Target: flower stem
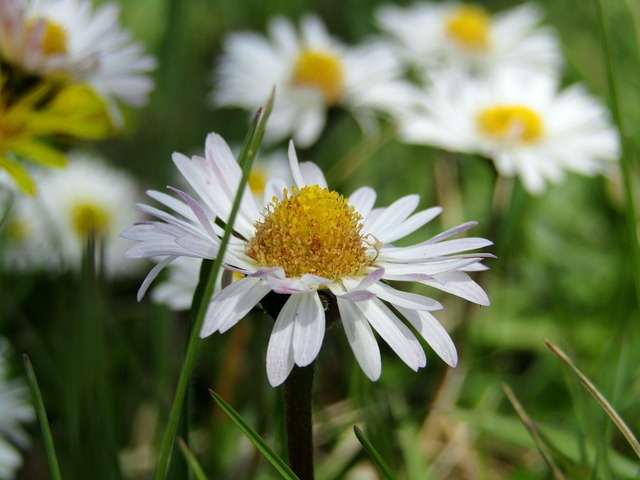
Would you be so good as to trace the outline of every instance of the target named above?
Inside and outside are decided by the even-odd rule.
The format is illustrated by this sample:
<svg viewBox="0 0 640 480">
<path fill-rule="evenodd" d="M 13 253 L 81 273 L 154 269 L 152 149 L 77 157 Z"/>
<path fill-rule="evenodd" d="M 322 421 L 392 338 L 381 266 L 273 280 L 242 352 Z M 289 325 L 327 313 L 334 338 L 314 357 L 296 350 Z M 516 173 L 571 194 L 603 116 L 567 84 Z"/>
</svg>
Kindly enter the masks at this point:
<svg viewBox="0 0 640 480">
<path fill-rule="evenodd" d="M 312 409 L 312 391 L 315 362 L 305 367 L 294 366 L 293 370 L 285 382 L 285 408 L 288 443 L 289 462 L 292 469 L 301 480 L 314 480 L 313 455 Z"/>
</svg>

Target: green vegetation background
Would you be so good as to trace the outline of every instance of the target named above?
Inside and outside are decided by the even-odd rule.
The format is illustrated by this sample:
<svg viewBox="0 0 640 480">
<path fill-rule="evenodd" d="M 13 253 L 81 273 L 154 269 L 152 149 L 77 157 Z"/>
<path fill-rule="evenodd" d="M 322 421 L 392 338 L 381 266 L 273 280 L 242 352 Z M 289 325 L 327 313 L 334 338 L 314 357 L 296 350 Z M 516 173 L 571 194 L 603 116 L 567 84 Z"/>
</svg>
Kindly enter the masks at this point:
<svg viewBox="0 0 640 480">
<path fill-rule="evenodd" d="M 448 369 L 427 346 L 428 366 L 414 374 L 384 346 L 382 380 L 371 384 L 359 370 L 339 327 L 329 331 L 319 358 L 315 392 L 318 479 L 356 478 L 356 469 L 372 467 L 354 437 L 351 426 L 358 423 L 402 479 L 535 479 L 553 478 L 503 392 L 502 383 L 508 384 L 550 443 L 552 454 L 569 478 L 640 478 L 640 463 L 604 413 L 542 341 L 546 338 L 567 351 L 639 435 L 640 429 L 640 325 L 620 182 L 570 176 L 565 184 L 534 199 L 518 186 L 498 216 L 492 208 L 495 173 L 486 160 L 391 141 L 372 152 L 354 173 L 333 187 L 346 194 L 365 184 L 379 191 L 378 205 L 386 205 L 399 196 L 419 192 L 422 208 L 438 204 L 446 208 L 442 218 L 409 239 L 426 238 L 461 221 L 479 221 L 472 234 L 493 239 L 496 259 L 485 262 L 492 268 L 479 279 L 493 303 L 485 309 L 425 289 L 418 290 L 444 300 L 446 309 L 437 316 L 454 336 L 461 356 L 457 370 Z M 43 391 L 64 478 L 150 478 L 155 464 L 145 456 L 159 446 L 187 338 L 188 316 L 134 298 L 141 277 L 115 284 L 103 281 L 97 291 L 81 276 L 18 276 L 0 272 L 0 326 L 18 352 L 29 353 Z M 122 3 L 122 22 L 158 56 L 157 85 L 148 108 L 128 112 L 130 128 L 119 138 L 96 146 L 111 162 L 134 173 L 145 188 L 161 189 L 175 181 L 171 152 L 195 153 L 202 148 L 206 134 L 215 130 L 231 143 L 240 144 L 246 132 L 249 115 L 241 110 L 210 108 L 211 71 L 226 34 L 243 28 L 263 32 L 268 19 L 279 13 L 295 20 L 310 10 L 321 15 L 331 32 L 350 44 L 376 32 L 372 11 L 383 2 L 368 0 L 295 1 L 129 0 Z M 189 399 L 192 447 L 209 478 L 266 479 L 277 475 L 213 403 L 207 389 L 214 388 L 284 456 L 282 391 L 268 386 L 263 362 L 272 321 L 258 311 L 230 333 L 202 341 Z M 590 1 L 550 0 L 542 2 L 546 22 L 558 31 L 566 57 L 566 84 L 581 80 L 595 94 L 607 101 L 607 84 L 594 4 Z M 637 24 L 640 8 L 633 0 L 603 1 L 627 137 L 632 145 L 631 171 L 637 188 L 637 153 L 640 149 L 640 60 Z M 337 161 L 358 161 L 353 149 L 363 139 L 354 120 L 336 112 L 317 146 L 299 153 L 329 171 Z M 21 479 L 48 478 L 39 430 L 33 425 L 33 446 L 27 453 Z M 490 12 L 515 6 L 507 0 L 486 2 Z M 185 478 L 178 458 L 172 478 Z"/>
</svg>

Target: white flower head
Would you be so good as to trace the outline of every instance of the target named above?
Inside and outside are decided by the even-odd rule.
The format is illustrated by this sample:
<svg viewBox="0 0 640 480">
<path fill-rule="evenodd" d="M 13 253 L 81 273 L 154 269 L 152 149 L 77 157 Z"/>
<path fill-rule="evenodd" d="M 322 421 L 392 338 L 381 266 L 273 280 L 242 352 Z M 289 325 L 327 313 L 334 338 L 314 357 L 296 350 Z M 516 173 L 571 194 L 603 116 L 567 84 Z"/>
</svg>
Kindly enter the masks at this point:
<svg viewBox="0 0 640 480">
<path fill-rule="evenodd" d="M 137 201 L 138 189 L 136 182 L 126 173 L 109 166 L 99 158 L 78 152 L 72 152 L 69 156 L 69 165 L 63 169 L 50 171 L 39 182 L 39 191 L 36 199 L 46 214 L 49 224 L 49 238 L 60 257 L 61 264 L 59 268 L 79 269 L 89 235 L 95 235 L 97 244 L 101 249 L 105 271 L 108 276 L 120 276 L 134 273 L 139 266 L 124 259 L 124 252 L 129 244 L 118 236 L 121 230 L 138 219 L 131 207 Z"/>
<path fill-rule="evenodd" d="M 4 226 L 2 233 L 2 246 L 1 263 L 4 268 L 13 271 L 36 271 L 49 268 L 58 264 L 58 258 L 50 240 L 46 218 L 39 203 L 32 197 L 20 194 L 15 184 L 11 183 L 5 172 L 0 172 L 0 191 L 6 195 L 2 207 L 6 216 L 3 220 Z"/>
<path fill-rule="evenodd" d="M 321 20 L 316 15 L 307 15 L 301 19 L 299 33 L 288 20 L 277 18 L 269 22 L 269 39 L 250 31 L 231 34 L 225 42 L 223 55 L 214 73 L 216 84 L 212 94 L 213 104 L 246 108 L 252 112 L 259 107 L 275 85 L 278 94 L 265 136 L 274 141 L 290 137 L 300 146 L 309 146 L 315 142 L 324 128 L 328 107 L 340 106 L 353 113 L 363 126 L 370 125 L 376 113 L 399 115 L 407 109 L 411 101 L 413 88 L 402 79 L 403 69 L 390 46 L 379 38 L 351 48 L 343 44 L 329 34 Z"/>
<path fill-rule="evenodd" d="M 35 416 L 32 405 L 29 400 L 29 392 L 24 382 L 18 379 L 8 379 L 6 356 L 8 352 L 8 346 L 6 341 L 0 337 L 0 479 L 13 479 L 23 462 L 21 453 L 17 447 L 26 447 L 30 441 L 23 424 L 32 422 Z"/>
<path fill-rule="evenodd" d="M 459 69 L 469 72 L 482 74 L 504 68 L 517 68 L 555 73 L 562 64 L 561 50 L 555 34 L 550 28 L 539 26 L 542 16 L 538 6 L 529 3 L 492 15 L 481 6 L 476 4 L 453 2 L 436 3 L 420 2 L 407 7 L 385 5 L 379 8 L 376 15 L 381 28 L 396 39 L 400 47 L 399 52 L 405 59 L 430 75 L 432 69 Z"/>
<path fill-rule="evenodd" d="M 491 242 L 481 238 L 448 239 L 474 226 L 472 222 L 461 225 L 411 247 L 394 247 L 391 243 L 417 230 L 438 215 L 442 209 L 437 207 L 413 213 L 420 202 L 417 194 L 403 197 L 387 208 L 373 208 L 377 193 L 369 187 L 359 188 L 348 199 L 329 189 L 321 170 L 311 162 L 299 163 L 292 143 L 289 154 L 294 187 L 277 178 L 268 180 L 261 211 L 250 192 L 245 191 L 234 227 L 235 232 L 224 255 L 224 268 L 244 275 L 215 294 L 211 299 L 200 335 L 204 337 L 230 329 L 269 293 L 289 295 L 276 319 L 267 350 L 267 375 L 272 386 L 280 385 L 295 365 L 306 366 L 315 359 L 322 345 L 326 324 L 322 296 L 335 299 L 349 344 L 365 374 L 375 381 L 381 374 L 380 351 L 373 332 L 377 332 L 409 367 L 415 370 L 426 365 L 426 356 L 417 338 L 388 304 L 392 305 L 425 339 L 442 359 L 453 367 L 457 362 L 456 349 L 450 337 L 430 312 L 443 308 L 434 299 L 392 288 L 385 280 L 420 282 L 484 305 L 490 304 L 486 294 L 463 270 L 483 269 L 480 263 L 488 254 L 466 252 L 488 246 Z M 157 220 L 137 224 L 122 232 L 123 237 L 140 242 L 128 249 L 127 256 L 134 258 L 164 257 L 162 262 L 150 272 L 140 289 L 140 297 L 163 266 L 182 256 L 211 259 L 217 256 L 223 231 L 204 210 L 226 223 L 241 177 L 241 170 L 225 141 L 215 133 L 207 137 L 204 157 L 195 156 L 190 159 L 177 152 L 172 159 L 201 201 L 173 188 L 179 199 L 153 190 L 148 195 L 170 209 L 171 213 L 146 205 L 139 206 L 142 211 L 155 216 Z"/>
<path fill-rule="evenodd" d="M 113 3 L 104 4 L 93 12 L 90 0 L 0 0 L 0 59 L 35 75 L 50 76 L 61 76 L 89 84 L 101 95 L 110 100 L 116 99 L 135 106 L 146 104 L 147 97 L 153 86 L 153 81 L 147 75 L 155 67 L 155 58 L 145 54 L 142 45 L 133 41 L 130 33 L 119 26 L 119 6 Z"/>
<path fill-rule="evenodd" d="M 529 191 L 534 194 L 542 193 L 548 183 L 559 183 L 564 180 L 566 170 L 586 175 L 606 172 L 619 155 L 619 138 L 609 119 L 607 110 L 581 86 L 576 85 L 560 91 L 554 77 L 541 74 L 535 75 L 503 70 L 500 74 L 482 80 L 442 77 L 428 91 L 424 99 L 424 111 L 407 118 L 399 130 L 399 137 L 409 143 L 432 145 L 455 151 L 483 154 L 493 160 L 499 173 L 505 176 L 518 176 Z"/>
</svg>

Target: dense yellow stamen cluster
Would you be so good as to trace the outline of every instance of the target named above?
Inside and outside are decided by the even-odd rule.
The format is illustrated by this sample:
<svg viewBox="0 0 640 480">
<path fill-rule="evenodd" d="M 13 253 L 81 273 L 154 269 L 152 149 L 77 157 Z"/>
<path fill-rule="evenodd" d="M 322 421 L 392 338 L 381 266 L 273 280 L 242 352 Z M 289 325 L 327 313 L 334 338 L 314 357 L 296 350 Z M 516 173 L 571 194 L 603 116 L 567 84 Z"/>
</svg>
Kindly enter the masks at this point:
<svg viewBox="0 0 640 480">
<path fill-rule="evenodd" d="M 465 5 L 457 7 L 447 20 L 445 27 L 446 35 L 464 48 L 476 51 L 487 51 L 490 47 L 490 24 L 491 20 L 490 16 L 483 8 L 473 5 Z"/>
<path fill-rule="evenodd" d="M 361 217 L 341 194 L 316 186 L 308 186 L 298 190 L 294 187 L 290 193 L 285 189 L 283 199 L 279 200 L 275 197 L 265 213 L 265 220 L 256 223 L 256 235 L 248 242 L 247 253 L 262 266 L 273 267 L 282 267 L 288 277 L 299 277 L 305 274 L 312 274 L 331 279 L 358 274 L 371 262 L 366 255 L 367 245 L 361 234 Z"/>
<path fill-rule="evenodd" d="M 41 42 L 42 51 L 47 55 L 63 55 L 68 53 L 68 36 L 64 27 L 48 19 L 39 19 L 38 21 L 45 23 L 44 31 Z M 37 21 L 33 21 L 32 28 L 37 24 Z"/>
<path fill-rule="evenodd" d="M 304 86 L 313 88 L 321 92 L 325 97 L 327 104 L 332 105 L 338 103 L 343 92 L 344 77 L 342 64 L 339 58 L 335 55 L 331 53 L 317 50 L 305 49 L 301 53 L 296 62 L 293 69 L 291 80 L 294 85 Z"/>
<path fill-rule="evenodd" d="M 79 237 L 86 238 L 91 235 L 100 236 L 108 231 L 110 223 L 110 218 L 109 214 L 105 209 L 98 205 L 90 202 L 77 203 L 73 208 L 71 215 L 73 227 Z"/>
<path fill-rule="evenodd" d="M 520 105 L 497 105 L 483 110 L 476 116 L 476 123 L 480 132 L 496 140 L 512 142 L 531 143 L 539 140 L 542 136 L 544 131 L 544 127 L 542 119 L 538 113 L 528 107 Z"/>
</svg>

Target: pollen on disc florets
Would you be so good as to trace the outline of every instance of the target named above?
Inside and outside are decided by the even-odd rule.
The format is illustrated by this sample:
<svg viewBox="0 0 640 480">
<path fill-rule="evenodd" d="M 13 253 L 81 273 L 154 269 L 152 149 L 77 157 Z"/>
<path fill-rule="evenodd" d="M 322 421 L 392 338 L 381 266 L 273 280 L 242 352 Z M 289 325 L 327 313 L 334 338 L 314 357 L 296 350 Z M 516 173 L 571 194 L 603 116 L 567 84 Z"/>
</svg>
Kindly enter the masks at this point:
<svg viewBox="0 0 640 480">
<path fill-rule="evenodd" d="M 297 190 L 294 186 L 290 194 L 285 188 L 282 200 L 275 197 L 265 212 L 264 219 L 256 223 L 256 234 L 249 242 L 247 248 L 248 255 L 263 266 L 283 268 L 287 277 L 299 277 L 305 274 L 312 274 L 331 279 L 358 274 L 372 262 L 367 255 L 368 244 L 361 234 L 362 226 L 362 218 L 341 194 L 318 186 L 308 186 Z"/>
</svg>

